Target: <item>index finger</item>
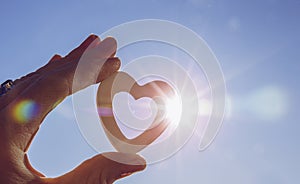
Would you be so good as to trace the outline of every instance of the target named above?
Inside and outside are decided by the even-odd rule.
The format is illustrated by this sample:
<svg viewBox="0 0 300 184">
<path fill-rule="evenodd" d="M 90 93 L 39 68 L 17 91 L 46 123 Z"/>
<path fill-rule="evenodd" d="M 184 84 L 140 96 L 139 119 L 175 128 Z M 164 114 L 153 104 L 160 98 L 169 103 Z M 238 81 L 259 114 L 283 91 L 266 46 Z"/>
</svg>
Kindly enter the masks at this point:
<svg viewBox="0 0 300 184">
<path fill-rule="evenodd" d="M 47 72 L 39 78 L 19 95 L 15 100 L 10 103 L 7 107 L 9 111 L 11 121 L 14 122 L 10 127 L 12 131 L 20 132 L 19 136 L 15 134 L 13 139 L 17 141 L 21 141 L 20 145 L 23 150 L 26 150 L 26 148 L 31 139 L 31 137 L 38 129 L 40 124 L 47 114 L 68 95 L 72 93 L 71 89 L 73 85 L 73 77 L 77 67 L 78 61 L 83 54 L 81 56 L 77 55 L 79 51 L 71 52 L 70 56 L 73 60 L 68 63 L 59 67 L 52 71 Z M 118 59 L 109 58 L 116 50 L 116 43 L 114 39 L 110 38 L 96 44 L 96 47 L 92 48 L 93 52 L 97 52 L 97 55 L 87 55 L 87 65 L 91 68 L 93 64 L 102 66 L 108 58 L 111 62 L 119 63 Z M 84 83 L 84 80 L 82 84 L 78 84 L 76 89 L 79 90 L 92 84 L 93 83 Z M 117 71 L 120 65 L 118 64 L 110 68 L 111 72 Z M 88 70 L 87 73 L 94 75 L 100 75 L 98 74 L 94 74 L 95 71 Z M 74 57 L 71 53 L 75 53 L 78 57 Z M 97 69 L 97 66 L 93 67 Z"/>
</svg>

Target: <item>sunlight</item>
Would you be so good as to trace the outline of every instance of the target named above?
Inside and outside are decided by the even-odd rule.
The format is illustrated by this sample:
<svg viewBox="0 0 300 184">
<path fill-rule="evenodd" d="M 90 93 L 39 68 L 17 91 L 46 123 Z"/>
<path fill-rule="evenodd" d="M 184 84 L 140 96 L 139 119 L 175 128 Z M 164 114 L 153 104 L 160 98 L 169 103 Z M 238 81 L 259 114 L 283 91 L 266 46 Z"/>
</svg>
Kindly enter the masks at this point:
<svg viewBox="0 0 300 184">
<path fill-rule="evenodd" d="M 175 126 L 176 127 L 180 120 L 182 111 L 182 105 L 181 98 L 176 94 L 170 98 L 167 98 L 165 104 L 165 115 L 168 120 L 170 120 L 171 124 Z"/>
</svg>

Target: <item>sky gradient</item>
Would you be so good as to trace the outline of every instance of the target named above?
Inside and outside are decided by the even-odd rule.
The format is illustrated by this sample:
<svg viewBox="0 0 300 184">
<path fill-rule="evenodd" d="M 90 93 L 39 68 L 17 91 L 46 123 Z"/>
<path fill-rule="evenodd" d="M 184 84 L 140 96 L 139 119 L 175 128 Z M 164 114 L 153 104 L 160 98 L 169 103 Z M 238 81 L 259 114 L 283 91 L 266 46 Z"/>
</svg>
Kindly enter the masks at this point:
<svg viewBox="0 0 300 184">
<path fill-rule="evenodd" d="M 28 2 L 2 1 L 0 6 L 1 40 L 1 52 L 0 59 L 2 67 L 0 81 L 18 78 L 42 66 L 56 53 L 64 55 L 81 43 L 90 33 L 101 34 L 109 29 L 122 23 L 139 19 L 162 19 L 177 22 L 193 30 L 205 40 L 217 57 L 223 70 L 226 82 L 229 107 L 220 132 L 211 146 L 202 153 L 197 150 L 199 139 L 195 136 L 174 156 L 160 163 L 148 166 L 145 171 L 121 180 L 118 183 L 241 183 L 245 184 L 288 183 L 299 183 L 300 151 L 299 140 L 300 118 L 297 106 L 300 102 L 299 89 L 300 56 L 299 52 L 300 30 L 300 1 L 294 0 L 235 1 L 203 0 L 158 0 L 140 1 L 136 0 L 126 1 L 83 1 L 75 0 L 73 1 L 34 1 Z M 68 98 L 46 118 L 29 151 L 29 155 L 32 165 L 47 176 L 58 176 L 70 170 L 84 160 L 97 154 L 86 142 L 80 133 L 72 108 L 72 99 Z M 124 64 L 137 57 L 147 54 L 158 54 L 169 56 L 168 49 L 148 49 L 152 46 L 132 47 L 117 54 Z"/>
</svg>

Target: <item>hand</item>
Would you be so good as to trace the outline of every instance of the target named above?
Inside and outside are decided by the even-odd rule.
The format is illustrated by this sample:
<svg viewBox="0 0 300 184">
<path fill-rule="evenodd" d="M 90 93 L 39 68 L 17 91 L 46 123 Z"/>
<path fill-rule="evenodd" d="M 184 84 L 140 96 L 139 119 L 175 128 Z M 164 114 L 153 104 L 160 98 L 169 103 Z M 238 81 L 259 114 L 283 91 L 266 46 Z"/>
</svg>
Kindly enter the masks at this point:
<svg viewBox="0 0 300 184">
<path fill-rule="evenodd" d="M 76 68 L 80 59 L 85 51 L 90 48 L 95 55 L 89 60 L 99 61 L 95 66 L 101 65 L 102 67 L 95 83 L 102 81 L 118 70 L 120 66 L 120 60 L 114 56 L 116 51 L 116 41 L 112 38 L 107 38 L 102 41 L 95 35 L 91 35 L 77 48 L 64 57 L 57 55 L 53 56 L 47 64 L 36 71 L 16 80 L 12 89 L 4 95 L 0 97 L 0 144 L 1 148 L 0 157 L 0 183 L 11 184 L 27 183 L 34 184 L 39 183 L 43 184 L 50 183 L 74 184 L 91 183 L 111 183 L 118 179 L 129 175 L 134 172 L 142 170 L 146 167 L 145 160 L 139 156 L 134 154 L 117 153 L 106 153 L 98 155 L 84 162 L 72 171 L 57 178 L 47 178 L 42 174 L 34 169 L 30 164 L 26 153 L 43 120 L 47 115 L 53 109 L 67 96 L 92 84 L 92 82 L 76 84 L 76 88 L 74 88 L 73 79 Z M 109 159 L 107 159 L 113 157 L 120 157 L 126 163 L 132 163 L 132 165 L 121 164 Z"/>
</svg>

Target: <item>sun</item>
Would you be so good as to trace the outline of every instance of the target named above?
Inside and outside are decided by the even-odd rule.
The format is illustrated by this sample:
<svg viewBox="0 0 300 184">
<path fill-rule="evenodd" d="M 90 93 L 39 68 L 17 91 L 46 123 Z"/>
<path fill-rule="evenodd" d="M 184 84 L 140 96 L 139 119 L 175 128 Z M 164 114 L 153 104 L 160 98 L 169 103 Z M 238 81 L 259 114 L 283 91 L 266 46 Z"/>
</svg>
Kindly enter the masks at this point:
<svg viewBox="0 0 300 184">
<path fill-rule="evenodd" d="M 179 123 L 181 117 L 182 109 L 182 103 L 181 99 L 179 95 L 175 94 L 175 95 L 171 97 L 167 97 L 165 101 L 165 118 L 170 121 L 171 124 L 175 126 Z"/>
</svg>

